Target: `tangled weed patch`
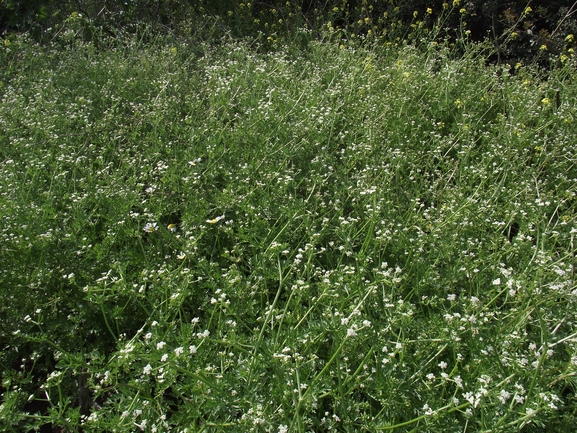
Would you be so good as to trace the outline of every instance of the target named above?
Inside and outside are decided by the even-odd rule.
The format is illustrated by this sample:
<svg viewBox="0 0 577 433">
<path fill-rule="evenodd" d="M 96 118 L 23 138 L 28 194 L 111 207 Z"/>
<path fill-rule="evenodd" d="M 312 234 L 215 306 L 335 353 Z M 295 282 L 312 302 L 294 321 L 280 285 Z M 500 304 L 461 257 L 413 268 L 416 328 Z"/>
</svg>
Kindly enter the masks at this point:
<svg viewBox="0 0 577 433">
<path fill-rule="evenodd" d="M 103 52 L 88 44 L 42 49 L 23 38 L 4 48 L 3 56 L 20 55 L 20 66 L 4 76 L 0 109 L 1 147 L 0 187 L 1 235 L 2 398 L 0 424 L 5 431 L 26 431 L 42 427 L 89 431 L 429 431 L 537 431 L 541 428 L 562 431 L 575 423 L 575 193 L 575 72 L 566 66 L 553 70 L 546 81 L 530 68 L 488 68 L 473 55 L 456 61 L 440 46 L 424 54 L 413 49 L 313 42 L 299 55 L 288 49 L 260 55 L 242 43 L 198 47 L 160 42 L 146 47 L 134 41 Z"/>
</svg>

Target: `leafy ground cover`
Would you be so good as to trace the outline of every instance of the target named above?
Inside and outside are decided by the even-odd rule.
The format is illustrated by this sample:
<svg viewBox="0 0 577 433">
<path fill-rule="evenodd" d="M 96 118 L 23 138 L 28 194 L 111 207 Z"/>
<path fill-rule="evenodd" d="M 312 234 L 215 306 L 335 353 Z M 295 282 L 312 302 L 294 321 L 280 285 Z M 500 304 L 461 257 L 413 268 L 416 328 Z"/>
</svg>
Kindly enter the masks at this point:
<svg viewBox="0 0 577 433">
<path fill-rule="evenodd" d="M 267 52 L 239 41 L 208 45 L 163 40 L 118 39 L 105 49 L 64 34 L 50 46 L 38 46 L 23 36 L 4 41 L 0 115 L 0 225 L 1 427 L 3 431 L 152 431 L 356 432 L 571 431 L 576 422 L 577 302 L 575 283 L 577 89 L 574 59 L 565 57 L 545 75 L 525 65 L 488 67 L 473 45 L 458 60 L 441 44 L 421 50 L 408 46 L 376 45 L 332 39 L 282 46 Z"/>
</svg>

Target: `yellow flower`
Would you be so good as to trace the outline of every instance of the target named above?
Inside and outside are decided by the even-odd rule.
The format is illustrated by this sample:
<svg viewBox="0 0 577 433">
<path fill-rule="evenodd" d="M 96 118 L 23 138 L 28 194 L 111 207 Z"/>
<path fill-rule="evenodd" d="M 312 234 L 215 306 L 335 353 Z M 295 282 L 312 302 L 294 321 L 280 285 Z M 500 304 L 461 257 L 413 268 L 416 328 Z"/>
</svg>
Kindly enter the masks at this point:
<svg viewBox="0 0 577 433">
<path fill-rule="evenodd" d="M 453 7 L 458 7 L 460 4 L 460 0 L 453 0 Z"/>
<path fill-rule="evenodd" d="M 177 48 L 175 47 L 171 47 L 169 50 L 172 55 L 176 55 L 177 53 Z"/>
<path fill-rule="evenodd" d="M 551 102 L 549 98 L 543 98 L 541 101 L 541 103 L 544 105 L 542 106 L 547 106 L 551 105 Z"/>
<path fill-rule="evenodd" d="M 448 3 L 446 3 L 446 2 L 442 4 L 443 9 L 446 9 L 444 10 L 448 9 L 449 6 Z"/>
<path fill-rule="evenodd" d="M 512 32 L 511 34 L 511 38 L 514 39 L 518 37 L 518 33 L 516 32 Z"/>
<path fill-rule="evenodd" d="M 418 14 L 418 11 L 414 11 L 413 13 L 413 17 L 416 18 L 417 18 Z"/>
<path fill-rule="evenodd" d="M 464 14 L 468 11 L 464 8 L 461 8 L 459 12 L 461 13 L 459 14 Z"/>
<path fill-rule="evenodd" d="M 427 8 L 426 11 L 426 13 L 430 15 L 430 13 L 431 15 L 433 11 L 432 8 Z"/>
<path fill-rule="evenodd" d="M 224 219 L 224 215 L 222 215 L 215 218 L 208 220 L 205 221 L 210 224 L 215 224 Z"/>
<path fill-rule="evenodd" d="M 532 8 L 530 6 L 526 7 L 526 8 L 524 12 L 524 15 L 527 15 L 531 13 L 532 12 Z"/>
<path fill-rule="evenodd" d="M 572 42 L 574 41 L 574 36 L 573 34 L 569 34 L 565 39 L 566 41 L 571 43 Z"/>
<path fill-rule="evenodd" d="M 364 63 L 364 65 L 365 69 L 371 71 L 373 67 L 371 62 L 371 58 L 369 57 L 368 56 Z"/>
<path fill-rule="evenodd" d="M 542 44 L 544 45 L 541 45 L 539 49 L 542 51 L 547 51 L 548 49 L 546 44 Z"/>
<path fill-rule="evenodd" d="M 453 103 L 458 107 L 456 108 L 460 108 L 464 105 L 463 104 L 462 100 L 458 99 Z"/>
</svg>

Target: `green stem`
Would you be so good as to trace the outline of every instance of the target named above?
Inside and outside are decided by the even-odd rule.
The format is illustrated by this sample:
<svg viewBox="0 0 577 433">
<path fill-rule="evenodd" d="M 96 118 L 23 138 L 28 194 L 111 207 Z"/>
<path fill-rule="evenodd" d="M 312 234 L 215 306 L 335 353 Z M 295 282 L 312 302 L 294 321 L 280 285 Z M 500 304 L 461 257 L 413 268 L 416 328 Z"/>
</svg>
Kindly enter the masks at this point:
<svg viewBox="0 0 577 433">
<path fill-rule="evenodd" d="M 309 394 L 316 384 L 337 358 L 342 350 L 345 344 L 349 337 L 345 337 L 333 355 L 321 371 L 316 375 L 308 386 L 305 392 L 299 400 L 298 404 L 295 410 L 295 413 L 292 425 L 298 417 L 299 412 L 302 404 L 305 400 L 305 397 Z"/>
<path fill-rule="evenodd" d="M 117 342 L 118 340 L 116 335 L 112 330 L 108 321 L 107 316 L 104 310 L 103 304 L 101 301 L 99 304 L 103 317 L 106 326 L 109 332 L 115 341 Z"/>
<path fill-rule="evenodd" d="M 458 410 L 462 410 L 470 405 L 469 401 L 458 406 L 450 407 L 452 406 L 445 406 L 437 411 L 435 415 L 430 415 L 424 414 L 420 416 L 404 422 L 390 426 L 376 427 L 375 426 L 375 430 L 380 431 L 394 430 L 395 429 L 413 424 L 421 420 L 429 417 L 433 419 L 442 416 L 444 416 Z M 444 411 L 443 414 L 439 412 Z"/>
<path fill-rule="evenodd" d="M 283 283 L 283 278 L 282 269 L 280 261 L 280 257 L 277 257 L 277 263 L 279 275 L 279 285 L 274 299 L 272 304 L 269 309 L 268 313 L 264 320 L 254 347 L 253 356 L 253 363 L 256 359 L 256 355 L 257 351 L 260 347 L 265 329 L 272 315 L 279 298 L 282 291 Z M 250 375 L 247 382 L 249 386 L 252 378 Z"/>
</svg>

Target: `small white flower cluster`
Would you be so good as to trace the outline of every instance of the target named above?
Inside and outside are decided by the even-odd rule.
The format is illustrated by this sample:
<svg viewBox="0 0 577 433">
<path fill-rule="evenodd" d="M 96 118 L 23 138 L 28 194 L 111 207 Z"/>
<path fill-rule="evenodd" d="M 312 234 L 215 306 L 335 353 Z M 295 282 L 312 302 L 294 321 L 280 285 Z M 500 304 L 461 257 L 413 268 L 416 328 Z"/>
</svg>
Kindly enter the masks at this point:
<svg viewBox="0 0 577 433">
<path fill-rule="evenodd" d="M 230 305 L 230 301 L 227 297 L 226 293 L 221 290 L 223 289 L 217 289 L 215 293 L 218 297 L 217 298 L 213 297 L 210 299 L 211 304 L 215 304 L 219 303 L 225 305 Z"/>
</svg>

